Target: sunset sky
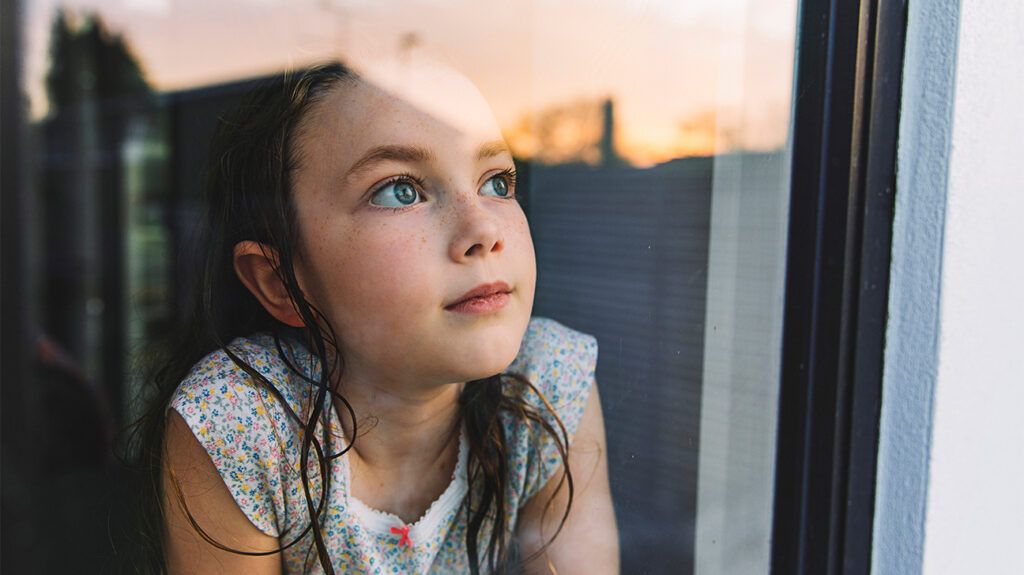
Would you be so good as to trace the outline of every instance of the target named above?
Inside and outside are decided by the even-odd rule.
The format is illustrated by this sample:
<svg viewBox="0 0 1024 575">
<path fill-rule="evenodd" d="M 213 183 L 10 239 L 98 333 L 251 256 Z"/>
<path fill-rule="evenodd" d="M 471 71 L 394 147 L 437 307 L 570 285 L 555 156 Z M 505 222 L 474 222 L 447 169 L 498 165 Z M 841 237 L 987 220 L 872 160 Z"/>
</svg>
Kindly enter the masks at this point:
<svg viewBox="0 0 1024 575">
<path fill-rule="evenodd" d="M 612 97 L 616 107 L 616 144 L 621 154 L 640 166 L 676 157 L 712 153 L 734 148 L 767 149 L 783 146 L 787 134 L 790 108 L 796 12 L 795 0 L 660 0 L 638 1 L 586 0 L 196 0 L 35 0 L 25 3 L 27 53 L 25 75 L 34 118 L 46 114 L 43 80 L 48 63 L 48 34 L 57 7 L 65 6 L 74 14 L 96 11 L 112 31 L 123 35 L 138 58 L 150 83 L 158 90 L 176 90 L 230 81 L 339 57 L 357 68 L 374 60 L 402 57 L 403 39 L 415 35 L 415 50 L 441 55 L 472 78 L 488 98 L 514 147 L 529 147 L 534 122 L 547 110 Z"/>
</svg>

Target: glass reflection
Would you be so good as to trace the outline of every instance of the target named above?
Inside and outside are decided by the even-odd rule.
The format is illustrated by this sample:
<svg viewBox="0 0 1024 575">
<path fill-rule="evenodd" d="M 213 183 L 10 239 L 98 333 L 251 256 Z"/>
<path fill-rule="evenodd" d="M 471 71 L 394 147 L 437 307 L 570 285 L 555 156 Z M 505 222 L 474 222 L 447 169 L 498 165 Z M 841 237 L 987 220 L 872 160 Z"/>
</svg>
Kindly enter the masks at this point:
<svg viewBox="0 0 1024 575">
<path fill-rule="evenodd" d="M 519 168 L 520 187 L 537 251 L 538 277 L 535 312 L 597 336 L 601 349 L 598 366 L 624 572 L 757 572 L 767 550 L 775 374 L 788 159 L 787 152 L 795 2 L 566 2 L 448 3 L 325 1 L 296 3 L 127 1 L 27 5 L 26 87 L 35 145 L 32 274 L 39 378 L 71 405 L 53 412 L 54 421 L 71 422 L 67 413 L 79 411 L 81 453 L 109 453 L 112 432 L 136 415 L 140 376 L 135 355 L 182 320 L 187 298 L 183 279 L 193 273 L 203 159 L 215 121 L 259 79 L 322 60 L 338 60 L 359 67 L 382 57 L 408 59 L 419 53 L 440 54 L 467 72 L 492 104 Z M 90 476 L 67 499 L 96 502 L 110 460 L 90 455 L 81 467 Z M 737 516 L 753 517 L 749 533 L 730 535 Z M 522 22 L 516 34 L 502 35 L 494 22 Z M 747 555 L 724 543 L 732 538 L 756 550 Z M 729 558 L 750 557 L 741 569 Z"/>
</svg>

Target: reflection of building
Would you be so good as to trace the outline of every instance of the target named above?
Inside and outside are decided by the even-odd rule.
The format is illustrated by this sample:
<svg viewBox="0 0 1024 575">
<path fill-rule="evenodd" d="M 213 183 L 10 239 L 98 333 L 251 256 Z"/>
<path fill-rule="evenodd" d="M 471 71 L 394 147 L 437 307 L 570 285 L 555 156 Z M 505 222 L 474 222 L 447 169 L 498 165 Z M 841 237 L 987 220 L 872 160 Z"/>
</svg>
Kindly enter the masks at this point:
<svg viewBox="0 0 1024 575">
<path fill-rule="evenodd" d="M 532 166 L 529 171 L 527 209 L 539 261 L 535 314 L 553 317 L 575 328 L 598 336 L 600 347 L 597 376 L 603 400 L 612 487 L 621 532 L 623 573 L 689 573 L 693 570 L 702 394 L 704 390 L 707 300 L 712 193 L 716 158 L 685 158 L 651 168 L 570 166 Z M 773 206 L 778 198 L 763 187 L 779 180 L 780 154 L 749 154 L 740 188 L 747 194 L 764 195 L 763 205 Z M 737 369 L 757 370 L 764 362 L 762 357 L 726 358 Z M 770 262 L 776 257 L 771 246 L 739 246 L 744 254 L 761 254 Z M 743 239 L 764 237 L 761 232 L 730 228 L 721 230 Z M 754 325 L 749 315 L 769 310 L 737 310 L 739 326 Z M 762 284 L 737 278 L 743 288 Z M 734 470 L 734 480 L 741 481 L 742 470 Z M 753 329 L 751 338 L 766 332 Z"/>
</svg>

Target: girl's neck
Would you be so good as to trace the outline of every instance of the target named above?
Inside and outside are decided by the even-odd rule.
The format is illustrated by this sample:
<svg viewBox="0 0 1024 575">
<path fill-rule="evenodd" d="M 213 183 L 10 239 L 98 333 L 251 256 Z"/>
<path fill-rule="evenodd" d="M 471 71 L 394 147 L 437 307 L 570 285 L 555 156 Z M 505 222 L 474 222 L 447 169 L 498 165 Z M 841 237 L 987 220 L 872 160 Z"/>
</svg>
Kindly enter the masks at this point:
<svg viewBox="0 0 1024 575">
<path fill-rule="evenodd" d="M 444 491 L 451 481 L 458 457 L 458 399 L 463 384 L 454 384 L 437 388 L 426 393 L 398 393 L 364 384 L 341 386 L 340 392 L 352 406 L 357 418 L 357 438 L 347 456 L 350 470 L 350 494 L 372 508 L 393 513 L 409 524 L 417 520 Z M 352 437 L 351 417 L 343 406 L 338 407 L 346 437 Z"/>
<path fill-rule="evenodd" d="M 357 422 L 356 431 L 358 435 L 349 456 L 361 467 L 387 473 L 415 473 L 436 465 L 438 461 L 446 461 L 454 445 L 457 451 L 459 424 L 458 399 L 464 384 L 453 384 L 419 392 L 397 392 L 392 389 L 359 382 L 359 384 L 343 383 L 338 389 L 355 411 Z M 350 415 L 340 401 L 336 401 L 346 438 L 352 437 L 353 427 Z"/>
</svg>

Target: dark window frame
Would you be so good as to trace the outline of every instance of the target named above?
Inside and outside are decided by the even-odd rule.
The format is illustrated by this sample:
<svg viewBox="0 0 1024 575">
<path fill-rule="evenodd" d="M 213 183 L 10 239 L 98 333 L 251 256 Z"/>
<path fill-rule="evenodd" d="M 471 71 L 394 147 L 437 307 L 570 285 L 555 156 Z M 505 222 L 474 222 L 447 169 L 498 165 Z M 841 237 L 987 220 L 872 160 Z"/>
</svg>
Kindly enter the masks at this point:
<svg viewBox="0 0 1024 575">
<path fill-rule="evenodd" d="M 792 173 L 772 541 L 772 572 L 776 574 L 866 574 L 870 573 L 875 482 L 894 199 L 900 94 L 908 0 L 802 0 L 800 12 L 795 88 Z"/>
</svg>

